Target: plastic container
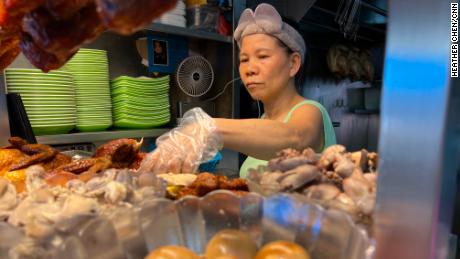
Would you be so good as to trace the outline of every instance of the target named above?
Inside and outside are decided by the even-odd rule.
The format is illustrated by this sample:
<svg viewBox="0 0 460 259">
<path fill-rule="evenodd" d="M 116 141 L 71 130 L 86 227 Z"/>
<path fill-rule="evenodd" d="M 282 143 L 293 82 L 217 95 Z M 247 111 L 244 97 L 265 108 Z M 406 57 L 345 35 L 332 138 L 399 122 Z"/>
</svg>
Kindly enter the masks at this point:
<svg viewBox="0 0 460 259">
<path fill-rule="evenodd" d="M 210 32 L 217 32 L 219 21 L 219 17 L 220 13 L 218 7 L 206 5 L 194 5 L 192 6 L 188 6 L 186 11 L 187 25 L 188 28 L 202 30 Z"/>
</svg>

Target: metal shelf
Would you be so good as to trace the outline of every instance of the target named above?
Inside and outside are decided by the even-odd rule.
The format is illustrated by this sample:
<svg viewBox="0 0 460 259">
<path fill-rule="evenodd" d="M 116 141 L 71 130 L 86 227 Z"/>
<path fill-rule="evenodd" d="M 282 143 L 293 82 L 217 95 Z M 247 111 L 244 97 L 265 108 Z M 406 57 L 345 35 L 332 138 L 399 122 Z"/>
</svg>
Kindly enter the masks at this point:
<svg viewBox="0 0 460 259">
<path fill-rule="evenodd" d="M 36 138 L 38 143 L 43 144 L 53 145 L 58 144 L 68 144 L 100 142 L 109 141 L 114 139 L 123 138 L 132 138 L 153 137 L 157 137 L 170 130 L 170 128 L 154 128 L 156 129 L 136 130 L 127 130 L 107 131 L 97 132 L 75 133 L 66 134 L 52 135 L 37 136 Z"/>
<path fill-rule="evenodd" d="M 193 29 L 186 28 L 175 26 L 156 23 L 153 23 L 145 28 L 145 30 L 164 33 L 179 35 L 188 37 L 193 38 L 203 39 L 217 41 L 228 43 L 232 43 L 233 39 L 229 36 L 225 36 L 215 33 L 204 31 Z"/>
</svg>

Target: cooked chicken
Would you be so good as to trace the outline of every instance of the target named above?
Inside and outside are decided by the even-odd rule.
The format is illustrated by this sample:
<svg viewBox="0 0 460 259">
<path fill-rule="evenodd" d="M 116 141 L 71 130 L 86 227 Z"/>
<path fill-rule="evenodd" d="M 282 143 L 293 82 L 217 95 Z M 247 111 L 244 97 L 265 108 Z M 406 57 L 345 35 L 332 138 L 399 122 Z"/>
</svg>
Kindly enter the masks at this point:
<svg viewBox="0 0 460 259">
<path fill-rule="evenodd" d="M 0 149 L 0 176 L 2 176 L 7 172 L 8 172 L 11 166 L 18 163 L 19 162 L 29 157 L 24 153 L 19 150 L 15 149 Z"/>
<path fill-rule="evenodd" d="M 229 190 L 235 192 L 235 194 L 240 195 L 249 190 L 246 180 L 242 179 L 229 179 L 225 176 L 220 176 L 205 172 L 199 174 L 194 182 L 188 186 L 180 189 L 175 197 L 177 199 L 181 198 L 188 195 L 199 196 L 203 196 L 212 191 L 220 189 Z"/>
<path fill-rule="evenodd" d="M 79 179 L 86 182 L 92 178 L 97 174 L 109 168 L 129 168 L 135 163 L 140 164 L 138 154 L 142 143 L 132 139 L 120 139 L 109 142 L 98 148 L 93 158 L 80 160 L 73 162 L 71 158 L 59 152 L 50 146 L 39 144 L 29 144 L 23 139 L 16 137 L 11 137 L 9 141 L 11 145 L 0 149 L 0 175 L 14 183 L 16 187 L 21 186 L 18 190 L 20 192 L 23 188 L 25 177 L 24 169 L 34 165 L 41 165 L 45 170 L 44 176 L 50 185 L 64 185 L 69 181 L 73 179 Z"/>
<path fill-rule="evenodd" d="M 82 44 L 92 41 L 107 29 L 123 34 L 130 34 L 140 29 L 165 12 L 173 8 L 178 0 L 38 0 L 0 0 L 0 50 L 0 70 L 4 69 L 16 58 L 20 49 L 32 64 L 46 72 L 53 69 L 58 69 L 68 61 L 78 50 Z"/>
</svg>

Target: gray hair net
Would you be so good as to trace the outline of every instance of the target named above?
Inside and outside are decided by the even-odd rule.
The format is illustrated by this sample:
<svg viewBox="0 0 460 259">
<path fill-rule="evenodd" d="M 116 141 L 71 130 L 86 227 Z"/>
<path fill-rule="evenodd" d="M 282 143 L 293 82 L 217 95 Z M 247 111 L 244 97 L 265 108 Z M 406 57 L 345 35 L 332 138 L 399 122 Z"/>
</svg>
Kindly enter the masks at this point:
<svg viewBox="0 0 460 259">
<path fill-rule="evenodd" d="M 254 12 L 250 9 L 245 9 L 241 16 L 237 27 L 234 33 L 234 37 L 240 48 L 243 37 L 253 34 L 267 34 L 275 37 L 285 44 L 290 49 L 295 52 L 299 52 L 302 60 L 302 64 L 304 63 L 306 48 L 304 40 L 297 30 L 296 30 L 288 24 L 282 21 L 281 16 L 273 6 L 265 3 L 263 3 L 258 5 Z"/>
</svg>

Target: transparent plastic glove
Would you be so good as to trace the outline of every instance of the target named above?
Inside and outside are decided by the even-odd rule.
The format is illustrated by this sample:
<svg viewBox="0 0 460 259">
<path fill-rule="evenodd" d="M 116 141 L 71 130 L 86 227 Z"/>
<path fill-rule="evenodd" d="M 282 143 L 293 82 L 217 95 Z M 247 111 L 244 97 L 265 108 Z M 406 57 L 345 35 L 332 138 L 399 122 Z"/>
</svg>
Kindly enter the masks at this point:
<svg viewBox="0 0 460 259">
<path fill-rule="evenodd" d="M 195 173 L 201 163 L 208 161 L 213 158 L 222 147 L 223 143 L 221 136 L 217 133 L 217 128 L 213 119 L 200 108 L 193 108 L 185 113 L 179 126 L 157 138 L 156 142 L 157 148 L 146 156 L 140 166 L 139 173 L 152 172 L 156 174 L 169 173 Z"/>
</svg>

